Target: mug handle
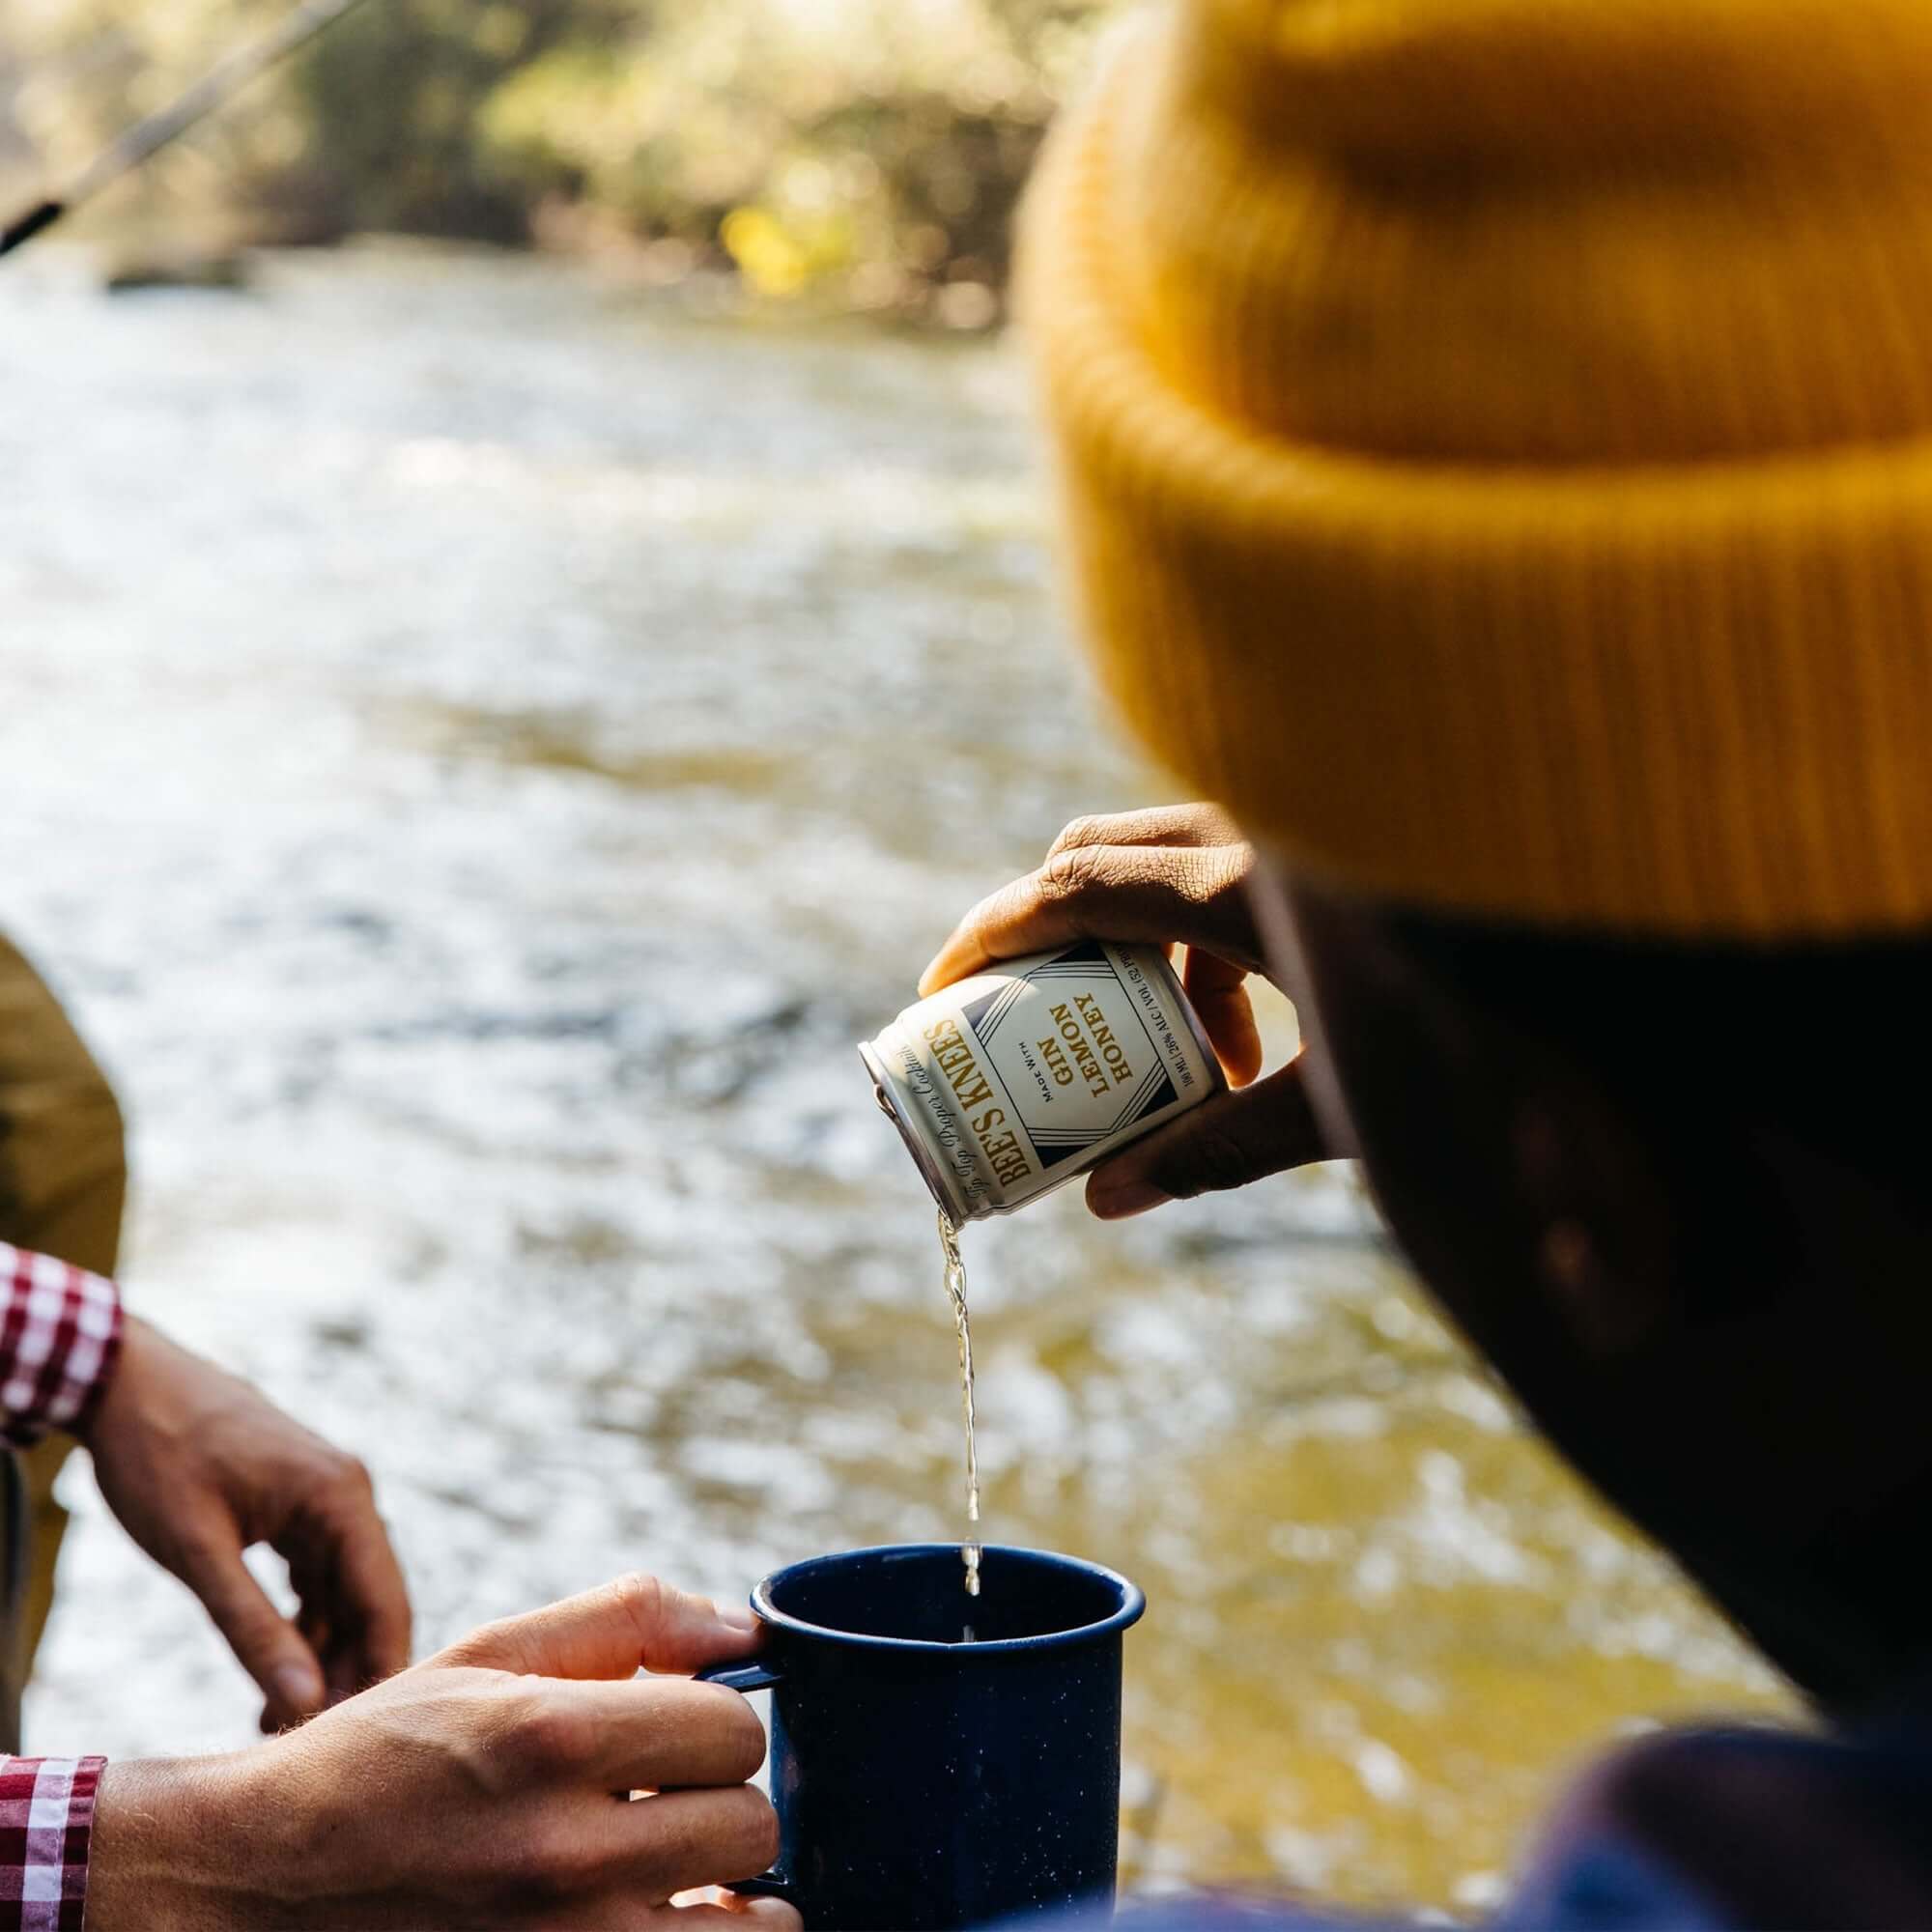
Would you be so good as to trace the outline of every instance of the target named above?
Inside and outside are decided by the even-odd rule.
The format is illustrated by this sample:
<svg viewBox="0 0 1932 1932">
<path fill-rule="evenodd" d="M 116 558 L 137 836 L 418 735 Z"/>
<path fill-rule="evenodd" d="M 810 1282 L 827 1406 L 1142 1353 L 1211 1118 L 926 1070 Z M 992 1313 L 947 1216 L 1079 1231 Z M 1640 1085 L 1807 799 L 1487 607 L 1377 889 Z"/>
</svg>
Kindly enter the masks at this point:
<svg viewBox="0 0 1932 1932">
<path fill-rule="evenodd" d="M 755 1660 L 748 1662 L 723 1663 L 701 1667 L 692 1674 L 695 1681 L 714 1683 L 744 1693 L 774 1688 L 781 1681 L 781 1674 L 776 1668 L 763 1662 Z"/>
<path fill-rule="evenodd" d="M 693 1673 L 696 1681 L 715 1683 L 743 1693 L 771 1689 L 781 1683 L 781 1672 L 762 1661 L 706 1666 Z M 734 1882 L 724 1889 L 742 1896 L 777 1896 L 797 1907 L 798 1900 L 788 1881 L 775 1870 L 758 1876 Z"/>
</svg>

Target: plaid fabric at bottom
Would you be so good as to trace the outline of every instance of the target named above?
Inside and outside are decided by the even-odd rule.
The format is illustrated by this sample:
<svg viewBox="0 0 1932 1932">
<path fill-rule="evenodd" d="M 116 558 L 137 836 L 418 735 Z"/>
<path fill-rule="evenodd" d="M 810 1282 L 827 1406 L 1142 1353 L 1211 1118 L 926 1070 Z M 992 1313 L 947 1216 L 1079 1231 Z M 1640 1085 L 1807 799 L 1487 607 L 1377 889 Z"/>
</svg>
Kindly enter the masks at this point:
<svg viewBox="0 0 1932 1932">
<path fill-rule="evenodd" d="M 97 1756 L 67 1759 L 0 1756 L 0 1932 L 82 1932 L 95 1791 L 105 1760 Z"/>
</svg>

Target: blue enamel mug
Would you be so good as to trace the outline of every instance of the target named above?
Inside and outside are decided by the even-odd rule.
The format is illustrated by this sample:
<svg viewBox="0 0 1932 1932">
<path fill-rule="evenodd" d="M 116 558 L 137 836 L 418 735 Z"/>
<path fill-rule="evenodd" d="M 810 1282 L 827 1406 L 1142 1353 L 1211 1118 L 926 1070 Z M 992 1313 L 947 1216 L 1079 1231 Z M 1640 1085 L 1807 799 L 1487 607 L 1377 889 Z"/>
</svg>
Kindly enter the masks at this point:
<svg viewBox="0 0 1932 1932">
<path fill-rule="evenodd" d="M 1072 1557 L 993 1545 L 983 1549 L 980 1595 L 966 1595 L 958 1544 L 920 1544 L 868 1548 L 813 1559 L 775 1573 L 755 1587 L 750 1603 L 767 1631 L 757 1659 L 697 1673 L 739 1690 L 771 1690 L 771 1787 L 781 1837 L 774 1871 L 734 1889 L 781 1894 L 796 1904 L 810 1932 L 905 1932 L 983 1926 L 1014 1915 L 1112 1912 L 1118 1857 L 1123 1632 L 1144 1613 L 1144 1593 L 1117 1573 Z"/>
</svg>

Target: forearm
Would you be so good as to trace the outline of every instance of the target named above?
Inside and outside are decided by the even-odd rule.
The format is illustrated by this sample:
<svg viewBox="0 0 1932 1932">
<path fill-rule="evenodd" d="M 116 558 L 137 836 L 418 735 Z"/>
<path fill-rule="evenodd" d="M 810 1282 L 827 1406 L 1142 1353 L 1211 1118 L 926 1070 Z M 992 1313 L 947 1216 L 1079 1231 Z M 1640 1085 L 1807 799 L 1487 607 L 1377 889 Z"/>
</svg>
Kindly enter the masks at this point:
<svg viewBox="0 0 1932 1932">
<path fill-rule="evenodd" d="M 91 1852 L 85 1876 L 86 1932 L 213 1932 L 231 1926 L 268 1927 L 277 1921 L 253 1881 L 257 1858 L 266 1848 L 275 1821 L 250 1820 L 237 1771 L 242 1757 L 233 1754 L 184 1759 L 117 1761 L 103 1769 L 95 1800 Z"/>
<path fill-rule="evenodd" d="M 58 1260 L 0 1241 L 0 1441 L 25 1447 L 52 1429 L 81 1430 L 115 1368 L 123 1327 L 119 1292 L 111 1281 Z"/>
</svg>

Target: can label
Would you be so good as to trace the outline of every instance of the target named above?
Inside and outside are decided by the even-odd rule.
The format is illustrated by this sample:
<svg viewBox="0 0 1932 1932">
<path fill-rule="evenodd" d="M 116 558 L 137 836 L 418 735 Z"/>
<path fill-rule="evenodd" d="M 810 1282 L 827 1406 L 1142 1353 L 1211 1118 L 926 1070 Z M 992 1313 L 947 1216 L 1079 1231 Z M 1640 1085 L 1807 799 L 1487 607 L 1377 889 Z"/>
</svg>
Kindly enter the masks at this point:
<svg viewBox="0 0 1932 1932">
<path fill-rule="evenodd" d="M 1114 1151 L 1226 1086 L 1216 1059 L 1161 949 L 1084 940 L 1051 952 L 1003 963 L 914 1005 L 861 1050 L 888 1113 L 895 1119 L 941 1208 L 957 1223 L 1018 1207 L 1085 1171 Z"/>
</svg>

